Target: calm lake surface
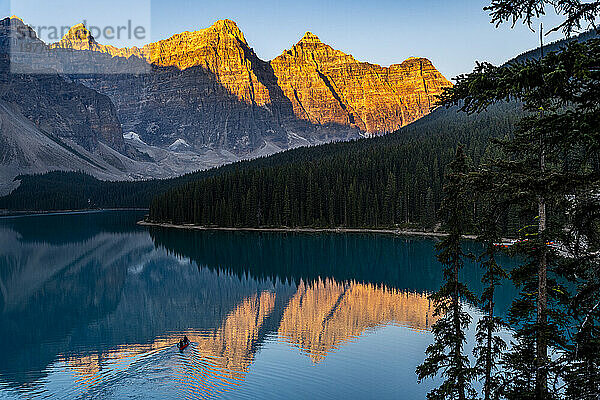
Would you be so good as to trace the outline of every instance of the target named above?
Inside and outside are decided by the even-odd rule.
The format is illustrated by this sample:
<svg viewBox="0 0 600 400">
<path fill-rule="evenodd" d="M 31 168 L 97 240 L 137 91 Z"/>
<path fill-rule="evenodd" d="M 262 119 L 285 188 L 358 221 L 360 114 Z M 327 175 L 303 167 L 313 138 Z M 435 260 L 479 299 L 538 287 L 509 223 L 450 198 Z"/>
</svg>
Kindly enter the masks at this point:
<svg viewBox="0 0 600 400">
<path fill-rule="evenodd" d="M 364 234 L 303 234 L 183 231 L 136 227 L 144 212 L 105 211 L 96 213 L 0 218 L 0 398 L 17 399 L 42 398 L 226 398 L 264 398 L 423 399 L 435 382 L 416 383 L 415 367 L 424 359 L 424 350 L 431 341 L 430 327 L 435 321 L 427 295 L 438 288 L 442 277 L 434 252 L 435 240 Z M 463 278 L 479 291 L 482 271 L 473 265 L 466 265 Z M 504 313 L 514 294 L 506 291 L 499 293 L 498 310 Z M 181 353 L 174 345 L 185 333 L 193 343 Z M 468 250 L 477 251 L 481 245 L 468 241 Z M 479 310 L 470 307 L 476 319 Z"/>
</svg>

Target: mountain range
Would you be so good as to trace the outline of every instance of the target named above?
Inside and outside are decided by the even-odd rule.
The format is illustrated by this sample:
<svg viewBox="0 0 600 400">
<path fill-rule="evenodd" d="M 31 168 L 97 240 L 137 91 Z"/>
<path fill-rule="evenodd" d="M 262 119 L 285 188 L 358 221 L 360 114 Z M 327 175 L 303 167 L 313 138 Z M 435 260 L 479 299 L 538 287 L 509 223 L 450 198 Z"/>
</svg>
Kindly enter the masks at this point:
<svg viewBox="0 0 600 400">
<path fill-rule="evenodd" d="M 426 58 L 410 58 L 401 63 L 385 67 L 360 61 L 320 41 L 316 35 L 308 32 L 293 46 L 271 61 L 262 61 L 250 46 L 242 32 L 232 20 L 221 20 L 202 30 L 177 34 L 167 39 L 138 48 L 118 48 L 98 43 L 83 24 L 75 25 L 59 42 L 48 45 L 39 40 L 34 31 L 15 16 L 0 21 L 0 141 L 0 192 L 6 193 L 18 184 L 11 182 L 16 175 L 59 170 L 82 170 L 102 179 L 117 180 L 169 177 L 234 161 L 266 155 L 294 147 L 344 140 L 392 132 L 428 114 L 440 92 L 450 84 Z M 26 30 L 27 35 L 15 35 Z"/>
</svg>

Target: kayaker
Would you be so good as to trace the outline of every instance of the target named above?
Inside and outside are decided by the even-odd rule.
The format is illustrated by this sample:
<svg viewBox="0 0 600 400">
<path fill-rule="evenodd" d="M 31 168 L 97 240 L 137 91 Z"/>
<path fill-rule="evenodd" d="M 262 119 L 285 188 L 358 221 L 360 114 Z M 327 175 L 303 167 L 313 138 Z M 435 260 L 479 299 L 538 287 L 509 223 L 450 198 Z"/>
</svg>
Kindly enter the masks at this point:
<svg viewBox="0 0 600 400">
<path fill-rule="evenodd" d="M 188 336 L 184 336 L 183 341 L 184 343 L 188 343 L 189 341 L 187 337 Z"/>
</svg>

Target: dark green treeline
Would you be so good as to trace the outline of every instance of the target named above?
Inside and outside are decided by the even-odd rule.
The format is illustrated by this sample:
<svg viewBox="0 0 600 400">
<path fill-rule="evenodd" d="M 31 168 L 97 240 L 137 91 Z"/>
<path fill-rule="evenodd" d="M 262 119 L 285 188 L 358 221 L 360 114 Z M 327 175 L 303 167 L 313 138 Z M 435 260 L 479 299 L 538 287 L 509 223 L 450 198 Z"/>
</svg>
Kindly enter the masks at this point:
<svg viewBox="0 0 600 400">
<path fill-rule="evenodd" d="M 512 135 L 515 121 L 522 115 L 518 104 L 502 104 L 482 114 L 469 116 L 458 114 L 455 109 L 439 110 L 397 133 L 375 139 L 325 145 L 310 149 L 312 157 L 283 164 L 236 169 L 177 187 L 155 198 L 150 207 L 150 220 L 155 221 L 229 227 L 391 227 L 408 225 L 430 228 L 438 222 L 437 212 L 441 201 L 445 166 L 452 160 L 458 143 L 463 143 L 470 163 L 477 165 L 486 158 L 491 138 Z"/>
</svg>

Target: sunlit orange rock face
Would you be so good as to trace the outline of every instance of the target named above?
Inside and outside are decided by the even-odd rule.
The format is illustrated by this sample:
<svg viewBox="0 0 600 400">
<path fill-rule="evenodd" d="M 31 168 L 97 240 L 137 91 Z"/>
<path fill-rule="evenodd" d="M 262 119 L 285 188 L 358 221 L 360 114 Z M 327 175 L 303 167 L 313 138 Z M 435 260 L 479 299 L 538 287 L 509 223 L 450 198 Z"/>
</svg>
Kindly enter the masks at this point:
<svg viewBox="0 0 600 400">
<path fill-rule="evenodd" d="M 295 115 L 319 124 L 330 123 L 357 126 L 361 131 L 371 133 L 390 132 L 427 114 L 435 102 L 436 97 L 451 84 L 434 67 L 430 61 L 424 58 L 410 58 L 400 64 L 393 65 L 388 68 L 355 60 L 352 56 L 336 50 L 321 42 L 316 35 L 308 32 L 297 44 L 270 62 L 280 86 L 293 105 Z"/>
<path fill-rule="evenodd" d="M 175 35 L 168 39 L 147 45 L 142 50 L 142 54 L 147 61 L 155 65 L 163 67 L 176 67 L 182 70 L 192 67 L 200 66 L 215 74 L 219 82 L 240 100 L 249 104 L 253 103 L 262 105 L 270 102 L 268 89 L 257 75 L 261 62 L 248 45 L 242 32 L 232 20 L 219 20 L 209 28 L 194 32 L 185 32 Z"/>
<path fill-rule="evenodd" d="M 149 143 L 164 145 L 177 136 L 194 145 L 228 149 L 236 154 L 247 153 L 270 142 L 282 149 L 303 144 L 348 139 L 364 134 L 391 132 L 427 114 L 444 88 L 451 85 L 426 58 L 410 58 L 401 63 L 386 67 L 358 61 L 353 57 L 322 43 L 317 36 L 309 32 L 294 46 L 268 63 L 257 56 L 236 24 L 229 20 L 220 20 L 208 28 L 192 32 L 184 32 L 140 48 L 119 49 L 98 44 L 81 25 L 74 27 L 54 48 L 65 48 L 110 54 L 114 57 L 141 58 L 155 67 L 150 77 L 128 78 L 99 77 L 81 82 L 111 97 L 116 106 L 126 131 L 136 131 Z"/>
<path fill-rule="evenodd" d="M 434 67 L 430 61 L 424 58 L 410 58 L 402 63 L 386 67 L 357 61 L 351 56 L 322 43 L 317 36 L 309 32 L 294 46 L 269 63 L 277 82 L 269 78 L 269 72 L 250 48 L 242 33 L 232 20 L 218 21 L 210 28 L 195 32 L 186 32 L 144 47 L 141 54 L 150 62 L 162 66 L 175 66 L 181 69 L 197 66 L 202 66 L 216 75 L 221 84 L 243 101 L 263 105 L 273 102 L 271 94 L 278 91 L 268 88 L 269 84 L 278 86 L 293 106 L 293 112 L 296 117 L 321 125 L 331 123 L 359 128 L 364 133 L 390 132 L 427 114 L 443 89 L 451 85 Z"/>
<path fill-rule="evenodd" d="M 256 75 L 255 70 L 261 62 L 248 45 L 242 32 L 232 20 L 219 20 L 210 27 L 199 31 L 179 33 L 167 39 L 145 45 L 141 48 L 134 47 L 126 48 L 117 48 L 113 46 L 100 44 L 95 40 L 83 24 L 74 25 L 60 41 L 51 45 L 50 49 L 61 49 L 84 50 L 109 54 L 114 57 L 139 57 L 156 66 L 163 67 L 174 67 L 183 70 L 193 67 L 201 67 L 215 74 L 219 82 L 240 100 L 249 103 L 264 104 L 270 102 L 268 90 Z"/>
<path fill-rule="evenodd" d="M 77 24 L 72 27 L 58 43 L 54 43 L 49 46 L 50 49 L 66 49 L 84 51 L 91 51 L 108 54 L 114 57 L 125 57 L 127 58 L 131 56 L 143 57 L 141 50 L 135 47 L 129 48 L 119 48 L 109 45 L 105 45 L 98 43 L 85 26 L 84 24 Z"/>
</svg>

